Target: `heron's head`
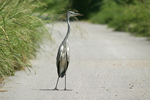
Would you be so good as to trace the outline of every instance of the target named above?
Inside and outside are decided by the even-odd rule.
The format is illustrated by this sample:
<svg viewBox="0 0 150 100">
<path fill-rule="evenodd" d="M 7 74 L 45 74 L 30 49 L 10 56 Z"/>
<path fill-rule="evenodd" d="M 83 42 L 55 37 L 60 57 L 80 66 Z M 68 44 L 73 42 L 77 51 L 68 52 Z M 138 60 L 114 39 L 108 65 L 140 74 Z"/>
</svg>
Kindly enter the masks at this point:
<svg viewBox="0 0 150 100">
<path fill-rule="evenodd" d="M 82 16 L 82 14 L 71 11 L 68 11 L 67 14 L 68 17 L 81 16 Z"/>
</svg>

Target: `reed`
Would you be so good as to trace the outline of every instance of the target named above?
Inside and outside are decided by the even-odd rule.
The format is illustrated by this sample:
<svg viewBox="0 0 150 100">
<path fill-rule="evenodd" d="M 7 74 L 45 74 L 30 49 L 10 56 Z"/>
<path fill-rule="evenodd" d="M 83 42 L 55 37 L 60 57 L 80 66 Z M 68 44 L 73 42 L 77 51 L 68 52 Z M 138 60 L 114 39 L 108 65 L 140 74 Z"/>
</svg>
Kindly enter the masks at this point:
<svg viewBox="0 0 150 100">
<path fill-rule="evenodd" d="M 36 56 L 36 51 L 37 51 L 39 47 L 39 43 L 43 42 L 42 41 L 42 37 L 46 30 L 42 21 L 36 16 L 34 14 L 39 5 L 31 0 L 1 0 L 0 3 L 0 77 L 3 77 L 13 75 L 16 69 L 21 69 L 25 67 L 29 68 L 30 66 L 31 68 L 30 59 Z"/>
</svg>

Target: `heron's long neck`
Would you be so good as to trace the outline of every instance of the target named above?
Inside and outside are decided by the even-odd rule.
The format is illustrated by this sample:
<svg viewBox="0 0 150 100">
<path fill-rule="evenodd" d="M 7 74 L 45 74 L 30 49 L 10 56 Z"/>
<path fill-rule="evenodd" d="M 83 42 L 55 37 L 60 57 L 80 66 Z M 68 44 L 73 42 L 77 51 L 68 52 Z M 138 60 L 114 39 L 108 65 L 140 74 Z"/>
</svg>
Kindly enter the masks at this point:
<svg viewBox="0 0 150 100">
<path fill-rule="evenodd" d="M 67 16 L 68 29 L 67 33 L 63 41 L 69 42 L 68 41 L 68 40 L 70 33 L 70 26 L 69 17 Z"/>
</svg>

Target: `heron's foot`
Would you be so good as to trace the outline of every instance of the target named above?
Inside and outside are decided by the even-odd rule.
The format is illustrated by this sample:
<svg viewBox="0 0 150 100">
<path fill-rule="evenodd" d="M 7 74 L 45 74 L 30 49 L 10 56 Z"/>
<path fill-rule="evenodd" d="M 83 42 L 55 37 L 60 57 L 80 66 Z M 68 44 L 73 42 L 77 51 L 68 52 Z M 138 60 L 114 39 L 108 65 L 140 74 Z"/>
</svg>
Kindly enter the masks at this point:
<svg viewBox="0 0 150 100">
<path fill-rule="evenodd" d="M 54 90 L 58 91 L 60 89 L 54 88 L 53 91 L 56 91 Z"/>
<path fill-rule="evenodd" d="M 72 89 L 66 89 L 65 87 L 64 91 L 72 91 Z"/>
</svg>

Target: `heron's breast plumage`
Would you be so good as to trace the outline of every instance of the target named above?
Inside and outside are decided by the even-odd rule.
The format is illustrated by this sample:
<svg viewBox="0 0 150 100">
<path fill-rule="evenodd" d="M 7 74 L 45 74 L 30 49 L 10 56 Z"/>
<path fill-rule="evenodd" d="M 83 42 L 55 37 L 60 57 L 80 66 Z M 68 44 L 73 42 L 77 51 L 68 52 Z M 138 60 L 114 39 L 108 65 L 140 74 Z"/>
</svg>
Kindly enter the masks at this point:
<svg viewBox="0 0 150 100">
<path fill-rule="evenodd" d="M 61 58 L 60 61 L 60 67 L 62 67 L 66 66 L 67 62 L 66 52 L 64 53 L 63 53 Z"/>
<path fill-rule="evenodd" d="M 62 73 L 67 67 L 67 52 L 66 48 L 62 45 L 60 49 L 61 53 L 60 61 L 59 68 L 60 66 L 60 71 L 58 72 Z"/>
<path fill-rule="evenodd" d="M 58 50 L 57 57 L 57 63 L 56 63 L 58 70 L 57 68 L 58 74 L 59 76 L 63 77 L 65 74 L 67 70 L 70 59 L 69 46 L 67 42 L 62 42 Z"/>
<path fill-rule="evenodd" d="M 66 55 L 65 57 L 64 55 L 60 61 L 60 73 L 61 73 L 66 69 L 67 65 Z"/>
</svg>

